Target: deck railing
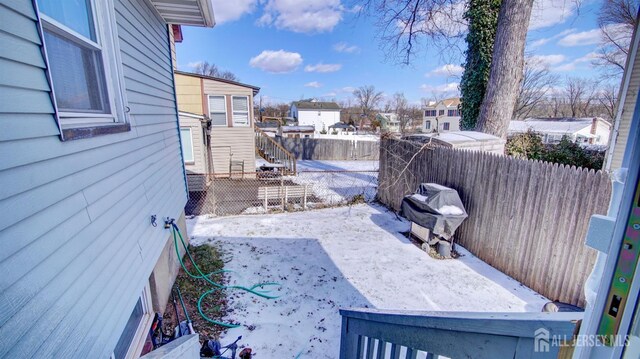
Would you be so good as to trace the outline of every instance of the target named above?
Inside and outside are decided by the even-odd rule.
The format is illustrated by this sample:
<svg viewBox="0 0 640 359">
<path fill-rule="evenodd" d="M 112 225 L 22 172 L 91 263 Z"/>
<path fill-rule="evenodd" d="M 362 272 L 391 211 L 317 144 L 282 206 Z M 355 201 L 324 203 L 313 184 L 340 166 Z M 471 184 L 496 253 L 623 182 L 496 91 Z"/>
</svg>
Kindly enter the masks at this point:
<svg viewBox="0 0 640 359">
<path fill-rule="evenodd" d="M 255 127 L 255 141 L 257 154 L 271 163 L 279 164 L 283 166 L 282 173 L 285 175 L 295 175 L 297 171 L 296 164 L 296 160 L 294 156 L 272 138 L 259 128 Z"/>
<path fill-rule="evenodd" d="M 424 357 L 428 359 L 441 357 L 482 359 L 487 358 L 549 358 L 570 357 L 571 347 L 559 345 L 571 341 L 583 313 L 488 313 L 384 311 L 372 309 L 341 309 L 342 321 L 342 330 L 340 348 L 340 359 L 368 358 L 408 358 Z"/>
</svg>

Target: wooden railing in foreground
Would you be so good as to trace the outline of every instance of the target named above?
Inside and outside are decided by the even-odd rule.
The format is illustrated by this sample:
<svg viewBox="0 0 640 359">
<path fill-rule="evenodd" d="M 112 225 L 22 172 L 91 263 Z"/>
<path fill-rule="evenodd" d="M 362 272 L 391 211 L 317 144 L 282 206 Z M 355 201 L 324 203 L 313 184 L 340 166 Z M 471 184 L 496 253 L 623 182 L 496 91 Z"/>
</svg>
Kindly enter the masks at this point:
<svg viewBox="0 0 640 359">
<path fill-rule="evenodd" d="M 284 166 L 282 173 L 288 175 L 294 175 L 297 173 L 296 162 L 296 158 L 288 151 L 259 128 L 255 127 L 255 142 L 257 154 L 271 163 L 280 164 Z"/>
<path fill-rule="evenodd" d="M 571 347 L 561 347 L 553 338 L 561 338 L 571 341 L 583 313 L 491 313 L 387 311 L 371 309 L 341 309 L 342 327 L 340 350 L 340 359 L 368 358 L 416 358 L 419 351 L 428 353 L 425 358 L 438 358 L 439 355 L 450 358 L 470 358 L 479 359 L 488 358 L 549 358 L 570 357 Z"/>
</svg>

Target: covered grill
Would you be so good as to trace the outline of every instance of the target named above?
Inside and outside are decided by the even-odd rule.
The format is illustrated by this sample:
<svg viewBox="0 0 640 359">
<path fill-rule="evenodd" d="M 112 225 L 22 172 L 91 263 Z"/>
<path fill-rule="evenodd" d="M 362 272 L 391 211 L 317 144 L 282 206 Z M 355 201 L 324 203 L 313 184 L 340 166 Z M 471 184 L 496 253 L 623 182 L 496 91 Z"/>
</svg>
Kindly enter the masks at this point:
<svg viewBox="0 0 640 359">
<path fill-rule="evenodd" d="M 465 210 L 461 200 L 456 190 L 434 183 L 422 183 L 414 194 L 405 196 L 402 202 L 400 214 L 412 222 L 412 233 L 416 234 L 418 237 L 432 245 L 441 240 L 449 241 L 453 235 L 455 231 L 468 216 Z M 429 233 L 424 233 L 426 228 Z M 416 225 L 423 228 L 416 228 Z"/>
</svg>

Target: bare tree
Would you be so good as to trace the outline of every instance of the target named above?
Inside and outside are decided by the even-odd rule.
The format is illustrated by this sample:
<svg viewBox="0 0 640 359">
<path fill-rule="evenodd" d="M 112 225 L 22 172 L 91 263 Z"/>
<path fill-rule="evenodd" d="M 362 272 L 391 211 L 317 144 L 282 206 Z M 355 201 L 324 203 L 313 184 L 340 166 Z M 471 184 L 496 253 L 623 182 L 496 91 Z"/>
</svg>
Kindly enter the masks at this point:
<svg viewBox="0 0 640 359">
<path fill-rule="evenodd" d="M 558 77 L 550 73 L 549 68 L 533 57 L 527 57 L 525 60 L 525 65 L 522 84 L 521 85 L 514 112 L 514 118 L 520 120 L 528 117 L 545 102 L 554 85 L 558 83 Z"/>
<path fill-rule="evenodd" d="M 594 83 L 585 79 L 572 77 L 574 78 L 567 78 L 566 82 L 565 91 L 568 104 L 569 115 L 573 117 L 589 116 L 590 112 L 590 108 L 595 98 L 595 91 L 596 87 Z"/>
<path fill-rule="evenodd" d="M 379 30 L 382 45 L 389 57 L 395 59 L 404 64 L 409 64 L 414 56 L 425 47 L 423 41 L 426 38 L 429 45 L 449 50 L 440 52 L 441 56 L 450 56 L 454 58 L 460 55 L 463 51 L 457 47 L 466 30 L 466 22 L 463 17 L 465 2 L 456 0 L 354 0 L 353 2 L 362 4 L 362 12 L 373 15 L 377 19 L 376 24 Z M 450 51 L 456 47 L 459 51 Z"/>
<path fill-rule="evenodd" d="M 411 110 L 408 101 L 403 93 L 399 92 L 393 95 L 392 102 L 392 106 L 393 110 L 396 114 L 398 116 L 400 133 L 404 134 L 411 122 Z"/>
<path fill-rule="evenodd" d="M 383 93 L 376 91 L 375 87 L 371 85 L 367 86 L 362 86 L 358 88 L 353 91 L 353 95 L 357 104 L 360 109 L 362 117 L 360 121 L 360 125 L 362 128 L 364 120 L 366 118 L 372 121 L 375 114 L 375 110 L 383 98 Z"/>
<path fill-rule="evenodd" d="M 640 0 L 604 0 L 598 16 L 598 22 L 602 35 L 602 42 L 598 52 L 598 56 L 594 64 L 609 68 L 613 74 L 621 75 L 624 69 L 631 38 L 635 27 L 638 21 L 638 9 L 640 5 Z"/>
<path fill-rule="evenodd" d="M 229 71 L 220 71 L 216 65 L 205 61 L 197 64 L 194 68 L 195 73 L 207 76 L 215 77 L 232 81 L 239 81 L 236 75 Z"/>
<path fill-rule="evenodd" d="M 605 116 L 611 121 L 615 118 L 615 114 L 617 102 L 618 91 L 618 87 L 613 84 L 609 84 L 604 86 L 599 90 L 598 97 L 598 101 L 602 109 Z"/>
</svg>

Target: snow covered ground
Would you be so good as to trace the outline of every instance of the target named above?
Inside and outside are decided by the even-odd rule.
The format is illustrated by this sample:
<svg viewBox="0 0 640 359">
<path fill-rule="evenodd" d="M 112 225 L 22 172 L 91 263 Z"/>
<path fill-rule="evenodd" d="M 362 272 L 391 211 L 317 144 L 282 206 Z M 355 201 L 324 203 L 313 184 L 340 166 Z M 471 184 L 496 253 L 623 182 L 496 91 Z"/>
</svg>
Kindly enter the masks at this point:
<svg viewBox="0 0 640 359">
<path fill-rule="evenodd" d="M 300 358 L 338 358 L 341 320 L 338 309 L 342 307 L 369 307 L 385 309 L 432 310 L 437 311 L 538 312 L 548 300 L 481 261 L 459 246 L 460 258 L 448 260 L 433 259 L 398 232 L 408 230 L 409 224 L 382 207 L 366 205 L 269 215 L 213 218 L 198 217 L 188 220 L 189 233 L 193 244 L 217 244 L 232 257 L 225 268 L 236 271 L 230 278 L 230 284 L 250 285 L 260 281 L 276 281 L 282 284 L 278 299 L 267 300 L 239 292 L 228 292 L 230 311 L 226 320 L 240 322 L 242 327 L 229 330 L 222 342 L 227 343 L 242 335 L 241 343 L 252 347 L 258 358 L 293 358 L 300 354 Z"/>
<path fill-rule="evenodd" d="M 286 177 L 294 182 L 301 184 L 309 184 L 313 185 L 313 191 L 314 195 L 322 199 L 322 203 L 333 205 L 348 202 L 355 196 L 362 195 L 366 201 L 370 201 L 374 199 L 376 194 L 378 174 L 379 161 L 318 161 L 302 160 L 297 162 L 298 172 L 297 176 Z"/>
</svg>

